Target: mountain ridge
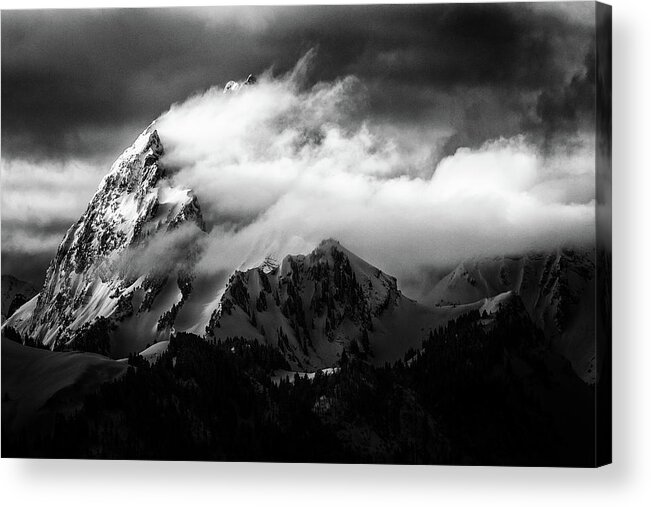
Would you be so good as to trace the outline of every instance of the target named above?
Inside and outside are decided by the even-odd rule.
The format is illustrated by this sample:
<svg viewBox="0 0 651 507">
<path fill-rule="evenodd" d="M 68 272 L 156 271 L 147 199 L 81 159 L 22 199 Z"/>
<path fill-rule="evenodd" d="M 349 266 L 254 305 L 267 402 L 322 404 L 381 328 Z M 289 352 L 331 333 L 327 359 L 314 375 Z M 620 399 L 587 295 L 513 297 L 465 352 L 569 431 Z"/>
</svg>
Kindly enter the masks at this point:
<svg viewBox="0 0 651 507">
<path fill-rule="evenodd" d="M 491 297 L 510 289 L 520 296 L 532 322 L 544 331 L 546 338 L 554 349 L 571 362 L 577 375 L 591 385 L 597 381 L 596 351 L 594 319 L 595 277 L 595 252 L 593 248 L 553 248 L 550 251 L 489 258 L 472 259 L 460 262 L 452 271 L 437 283 L 428 296 L 433 304 L 445 305 L 470 303 L 480 297 Z"/>
<path fill-rule="evenodd" d="M 322 240 L 312 252 L 306 255 L 287 255 L 273 270 L 266 269 L 265 263 L 245 271 L 236 271 L 229 280 L 218 307 L 214 312 L 206 329 L 206 338 L 220 340 L 238 336 L 277 346 L 283 351 L 292 366 L 300 370 L 316 370 L 335 366 L 344 351 L 359 353 L 372 363 L 381 364 L 401 359 L 409 349 L 418 349 L 431 330 L 466 312 L 475 310 L 495 312 L 500 301 L 508 300 L 509 294 L 501 294 L 493 298 L 484 298 L 470 304 L 437 308 L 429 308 L 403 295 L 398 288 L 396 279 L 357 256 L 334 239 Z"/>
<path fill-rule="evenodd" d="M 224 290 L 202 308 L 202 323 L 193 322 L 180 328 L 214 340 L 238 336 L 279 347 L 296 370 L 332 368 L 346 350 L 361 354 L 376 365 L 401 359 L 409 349 L 418 349 L 430 331 L 469 311 L 493 313 L 512 298 L 520 298 L 533 323 L 543 329 L 551 346 L 572 363 L 577 374 L 587 383 L 595 383 L 597 367 L 588 319 L 594 259 L 589 252 L 557 249 L 550 252 L 463 261 L 433 287 L 428 296 L 430 306 L 407 298 L 398 288 L 397 280 L 353 253 L 333 238 L 323 239 L 310 254 L 286 255 L 280 263 L 267 262 L 243 271 L 233 271 Z M 184 304 L 192 299 L 197 280 L 193 266 L 199 254 L 196 240 L 206 229 L 198 200 L 191 190 L 174 184 L 160 159 L 165 151 L 153 121 L 111 166 L 82 216 L 70 227 L 49 267 L 42 290 L 13 314 L 6 323 L 24 336 L 55 349 L 81 347 L 117 358 L 144 351 L 153 343 L 169 340 L 179 318 L 198 321 L 195 310 L 184 312 Z M 156 258 L 148 249 L 159 242 L 163 253 Z M 180 259 L 171 263 L 170 247 L 180 251 Z M 178 245 L 171 241 L 179 235 Z"/>
</svg>

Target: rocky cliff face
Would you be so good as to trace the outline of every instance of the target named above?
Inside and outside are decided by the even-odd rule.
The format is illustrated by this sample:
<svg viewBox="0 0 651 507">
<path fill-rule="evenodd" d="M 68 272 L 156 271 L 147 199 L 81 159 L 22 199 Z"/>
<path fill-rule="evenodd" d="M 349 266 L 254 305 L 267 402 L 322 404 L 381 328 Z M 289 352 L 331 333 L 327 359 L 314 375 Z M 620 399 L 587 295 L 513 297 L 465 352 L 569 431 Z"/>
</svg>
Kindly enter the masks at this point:
<svg viewBox="0 0 651 507">
<path fill-rule="evenodd" d="M 186 226 L 203 229 L 203 221 L 198 202 L 190 190 L 173 186 L 160 161 L 164 148 L 152 123 L 116 161 L 103 179 L 85 212 L 68 231 L 48 269 L 44 285 L 38 296 L 20 309 L 7 323 L 23 334 L 54 348 L 76 341 L 81 333 L 87 332 L 100 319 L 108 319 L 112 335 L 120 336 L 119 327 L 135 313 L 148 314 L 139 327 L 142 335 L 134 336 L 131 344 L 128 336 L 123 336 L 111 348 L 111 355 L 118 355 L 142 349 L 140 341 L 147 341 L 162 333 L 169 332 L 174 311 L 191 289 L 191 273 L 188 268 L 161 272 L 157 268 L 133 270 L 125 258 L 133 252 L 146 247 L 149 243 Z"/>
</svg>

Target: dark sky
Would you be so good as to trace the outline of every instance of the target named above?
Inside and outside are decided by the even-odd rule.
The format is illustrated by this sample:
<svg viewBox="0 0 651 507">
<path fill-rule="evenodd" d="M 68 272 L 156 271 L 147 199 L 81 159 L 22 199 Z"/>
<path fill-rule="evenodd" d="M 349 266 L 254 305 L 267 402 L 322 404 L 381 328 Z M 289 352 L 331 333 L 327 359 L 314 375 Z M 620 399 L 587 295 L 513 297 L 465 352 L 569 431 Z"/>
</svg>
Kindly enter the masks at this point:
<svg viewBox="0 0 651 507">
<path fill-rule="evenodd" d="M 59 239 L 82 210 L 108 166 L 142 129 L 169 106 L 211 86 L 273 68 L 275 73 L 286 72 L 310 47 L 318 50 L 311 82 L 355 74 L 367 86 L 371 115 L 388 123 L 435 124 L 450 132 L 441 147 L 441 156 L 453 153 L 459 146 L 476 147 L 488 139 L 524 134 L 544 147 L 591 126 L 594 95 L 594 18 L 592 4 L 478 4 L 391 6 L 271 7 L 168 9 L 2 11 L 2 147 L 3 169 L 2 271 L 39 282 Z M 73 204 L 56 195 L 66 183 Z"/>
</svg>

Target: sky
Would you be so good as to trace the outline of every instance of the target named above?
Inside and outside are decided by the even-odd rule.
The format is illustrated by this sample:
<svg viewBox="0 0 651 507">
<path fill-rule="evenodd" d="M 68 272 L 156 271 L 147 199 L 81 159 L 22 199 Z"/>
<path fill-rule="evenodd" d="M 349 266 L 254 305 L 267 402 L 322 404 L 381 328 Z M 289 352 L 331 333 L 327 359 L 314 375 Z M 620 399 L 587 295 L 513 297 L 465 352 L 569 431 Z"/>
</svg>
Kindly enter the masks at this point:
<svg viewBox="0 0 651 507">
<path fill-rule="evenodd" d="M 67 228 L 81 215 L 110 164 L 154 118 L 177 183 L 194 189 L 210 228 L 202 266 L 242 267 L 263 254 L 305 253 L 321 239 L 332 236 L 402 281 L 409 294 L 418 297 L 419 284 L 467 256 L 509 254 L 591 240 L 594 220 L 594 140 L 595 60 L 593 3 L 565 4 L 468 4 L 401 6 L 221 7 L 217 8 L 32 11 L 2 11 L 2 167 L 2 271 L 39 284 Z M 220 92 L 227 81 L 244 79 L 251 73 L 260 77 L 258 85 L 231 97 Z"/>
</svg>

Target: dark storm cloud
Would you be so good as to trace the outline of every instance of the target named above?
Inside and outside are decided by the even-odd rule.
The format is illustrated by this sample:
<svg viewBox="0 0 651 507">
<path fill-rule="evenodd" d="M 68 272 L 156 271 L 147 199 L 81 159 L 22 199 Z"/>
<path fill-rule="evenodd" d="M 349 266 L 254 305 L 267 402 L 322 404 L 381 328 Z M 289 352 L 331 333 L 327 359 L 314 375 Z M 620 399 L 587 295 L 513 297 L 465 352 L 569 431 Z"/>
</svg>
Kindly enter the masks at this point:
<svg viewBox="0 0 651 507">
<path fill-rule="evenodd" d="M 273 66 L 278 73 L 287 70 L 309 47 L 318 47 L 318 64 L 310 79 L 327 80 L 353 72 L 378 92 L 371 96 L 371 104 L 388 117 L 418 115 L 452 125 L 457 132 L 453 145 L 476 144 L 498 135 L 515 131 L 514 115 L 522 122 L 537 94 L 544 93 L 538 118 L 555 126 L 573 119 L 572 101 L 564 97 L 564 86 L 582 67 L 589 44 L 590 28 L 564 20 L 561 11 L 533 13 L 521 5 L 465 5 L 265 7 L 240 11 L 234 8 L 213 9 L 52 11 L 4 12 L 2 18 L 2 149 L 7 155 L 54 156 L 116 154 L 133 134 L 124 128 L 146 124 L 171 104 L 200 89 Z M 453 104 L 454 94 L 469 93 L 474 100 L 461 106 Z M 101 129 L 105 135 L 103 143 L 87 132 Z M 485 126 L 477 126 L 477 117 L 484 117 Z"/>
<path fill-rule="evenodd" d="M 438 5 L 353 7 L 344 16 L 340 7 L 321 7 L 301 24 L 289 24 L 282 32 L 286 40 L 302 40 L 319 46 L 321 60 L 313 79 L 330 79 L 343 74 L 356 74 L 371 90 L 371 108 L 374 114 L 386 116 L 390 122 L 405 118 L 452 127 L 453 131 L 441 155 L 453 153 L 458 146 L 478 147 L 487 140 L 526 132 L 544 142 L 552 131 L 574 133 L 592 107 L 594 52 L 589 11 L 581 16 L 573 16 L 574 10 L 585 11 L 585 6 L 563 4 L 544 10 L 523 4 Z"/>
<path fill-rule="evenodd" d="M 38 154 L 48 156 L 79 154 L 90 154 L 110 147 L 84 139 L 84 130 L 100 128 L 118 132 L 125 124 L 146 123 L 161 112 L 169 103 L 183 98 L 200 86 L 206 86 L 217 79 L 219 65 L 225 63 L 214 54 L 217 47 L 227 47 L 227 41 L 218 32 L 205 40 L 199 21 L 175 23 L 174 18 L 159 11 L 130 10 L 108 11 L 61 11 L 5 12 L 2 18 L 2 50 L 3 150 L 21 155 Z M 122 135 L 115 139 L 105 136 L 112 150 L 119 150 L 125 140 Z"/>
</svg>

